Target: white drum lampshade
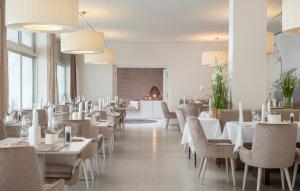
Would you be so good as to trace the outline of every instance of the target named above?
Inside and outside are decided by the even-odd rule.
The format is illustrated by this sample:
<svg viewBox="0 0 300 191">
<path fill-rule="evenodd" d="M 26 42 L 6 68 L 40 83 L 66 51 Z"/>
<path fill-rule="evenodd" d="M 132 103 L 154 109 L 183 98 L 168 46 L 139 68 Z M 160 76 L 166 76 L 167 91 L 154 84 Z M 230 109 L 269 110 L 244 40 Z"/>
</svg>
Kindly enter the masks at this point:
<svg viewBox="0 0 300 191">
<path fill-rule="evenodd" d="M 300 5 L 300 1 L 298 0 L 283 0 L 282 3 L 282 31 L 288 34 L 300 34 L 300 13 L 299 9 Z"/>
<path fill-rule="evenodd" d="M 267 50 L 267 54 L 272 54 L 274 50 L 274 42 L 275 44 L 274 34 L 270 32 L 267 32 L 267 44 L 266 48 Z"/>
<path fill-rule="evenodd" d="M 202 52 L 202 65 L 207 66 L 214 66 L 215 60 L 216 58 L 219 62 L 223 62 L 224 65 L 227 65 L 228 63 L 228 53 L 225 51 L 206 51 Z"/>
<path fill-rule="evenodd" d="M 111 48 L 105 48 L 103 54 L 86 54 L 85 57 L 85 63 L 88 64 L 115 64 L 115 50 Z"/>
<path fill-rule="evenodd" d="M 61 34 L 61 52 L 71 54 L 88 54 L 103 53 L 104 51 L 104 35 L 102 32 L 98 32 L 91 29 L 82 29 L 74 32 L 64 33 Z"/>
<path fill-rule="evenodd" d="M 73 31 L 77 28 L 79 24 L 78 14 L 79 0 L 7 0 L 5 3 L 5 12 L 6 26 L 9 28 L 21 29 L 25 29 L 33 31 L 48 32 L 64 32 Z"/>
</svg>

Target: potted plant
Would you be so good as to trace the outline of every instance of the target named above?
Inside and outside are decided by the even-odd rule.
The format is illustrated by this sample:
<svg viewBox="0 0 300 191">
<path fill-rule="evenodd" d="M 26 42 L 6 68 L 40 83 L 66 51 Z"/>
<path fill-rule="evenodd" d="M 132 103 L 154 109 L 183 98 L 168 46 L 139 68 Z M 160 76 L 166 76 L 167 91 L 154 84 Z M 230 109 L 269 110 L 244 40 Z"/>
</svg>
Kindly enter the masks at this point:
<svg viewBox="0 0 300 191">
<path fill-rule="evenodd" d="M 222 62 L 221 62 L 216 58 L 215 57 L 214 66 L 214 70 L 212 76 L 212 105 L 214 110 L 213 113 L 214 113 L 214 117 L 218 118 L 218 114 L 217 114 L 219 109 L 227 109 L 228 105 L 227 93 L 228 91 L 227 85 L 225 81 L 224 68 L 224 66 Z"/>
<path fill-rule="evenodd" d="M 293 94 L 295 89 L 297 85 L 297 81 L 298 81 L 297 77 L 295 73 L 295 70 L 289 70 L 291 71 L 284 72 L 281 74 L 280 79 L 281 88 L 283 95 L 283 106 L 286 108 L 292 108 L 293 104 Z"/>
</svg>

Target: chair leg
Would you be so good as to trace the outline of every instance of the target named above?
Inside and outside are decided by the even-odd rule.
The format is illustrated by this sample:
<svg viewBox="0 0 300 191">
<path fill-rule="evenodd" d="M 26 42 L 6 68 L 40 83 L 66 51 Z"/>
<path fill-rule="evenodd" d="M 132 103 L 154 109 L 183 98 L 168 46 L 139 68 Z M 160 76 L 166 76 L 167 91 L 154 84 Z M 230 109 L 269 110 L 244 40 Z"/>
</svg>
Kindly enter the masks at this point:
<svg viewBox="0 0 300 191">
<path fill-rule="evenodd" d="M 248 170 L 249 166 L 246 164 L 245 163 L 244 175 L 243 179 L 243 183 L 242 190 L 244 191 L 245 189 L 245 187 L 247 179 Z"/>
<path fill-rule="evenodd" d="M 285 179 L 284 171 L 281 167 L 280 171 L 281 177 L 282 190 L 285 190 L 285 184 L 284 177 Z"/>
<path fill-rule="evenodd" d="M 88 164 L 90 168 L 91 178 L 93 180 L 94 180 L 94 176 L 92 164 L 91 159 L 87 159 Z"/>
<path fill-rule="evenodd" d="M 103 139 L 102 146 L 103 159 L 107 158 L 106 157 L 105 146 L 104 141 Z"/>
<path fill-rule="evenodd" d="M 99 175 L 100 174 L 99 171 L 99 166 L 98 153 L 95 154 L 96 166 L 97 174 Z"/>
<path fill-rule="evenodd" d="M 86 166 L 86 161 L 83 161 L 83 165 L 82 165 L 84 173 L 86 184 L 87 190 L 89 187 L 88 180 L 88 176 Z"/>
<path fill-rule="evenodd" d="M 261 182 L 262 172 L 262 168 L 258 168 L 258 172 L 257 181 L 257 189 L 255 190 L 260 191 Z"/>
<path fill-rule="evenodd" d="M 202 168 L 204 160 L 205 160 L 204 157 L 201 157 L 201 158 L 199 166 L 198 174 L 197 175 L 198 179 L 199 179 Z"/>
<path fill-rule="evenodd" d="M 295 163 L 293 175 L 292 187 L 294 190 L 296 180 L 297 172 L 298 172 L 299 164 L 297 164 Z"/>
<path fill-rule="evenodd" d="M 205 174 L 207 163 L 207 157 L 206 159 L 205 157 L 204 162 L 202 169 L 202 172 L 200 182 L 201 185 L 203 182 L 203 181 Z"/>
<path fill-rule="evenodd" d="M 232 158 L 230 159 L 231 167 L 232 176 L 233 182 L 234 187 L 236 185 L 235 176 L 235 170 L 234 159 Z"/>
<path fill-rule="evenodd" d="M 170 119 L 168 117 L 166 120 L 166 128 L 170 127 L 169 126 Z"/>
<path fill-rule="evenodd" d="M 195 152 L 194 153 L 194 163 L 195 169 L 197 166 L 197 156 Z"/>
<path fill-rule="evenodd" d="M 226 172 L 227 183 L 229 180 L 229 173 L 228 164 L 228 160 L 229 159 L 225 158 Z"/>
<path fill-rule="evenodd" d="M 290 177 L 289 173 L 287 168 L 284 168 L 284 170 L 286 177 L 289 189 L 291 191 L 293 190 Z"/>
</svg>

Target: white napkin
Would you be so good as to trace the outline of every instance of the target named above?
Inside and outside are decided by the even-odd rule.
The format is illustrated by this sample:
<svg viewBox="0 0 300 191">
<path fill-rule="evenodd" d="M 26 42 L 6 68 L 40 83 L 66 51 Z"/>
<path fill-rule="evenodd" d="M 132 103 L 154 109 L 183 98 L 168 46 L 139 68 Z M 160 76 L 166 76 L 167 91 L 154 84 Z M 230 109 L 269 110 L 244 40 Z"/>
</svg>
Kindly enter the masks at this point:
<svg viewBox="0 0 300 191">
<path fill-rule="evenodd" d="M 80 101 L 79 106 L 78 119 L 81 119 L 82 118 L 83 108 L 83 103 L 81 102 Z"/>
<path fill-rule="evenodd" d="M 199 116 L 199 119 L 209 119 L 210 117 L 210 113 L 208 112 L 201 112 Z"/>
<path fill-rule="evenodd" d="M 265 111 L 266 107 L 265 109 L 265 104 L 262 104 L 261 113 L 261 122 L 265 122 Z"/>
<path fill-rule="evenodd" d="M 51 128 L 52 127 L 52 123 L 54 114 L 53 107 L 51 106 L 49 107 L 48 108 L 48 127 Z"/>
<path fill-rule="evenodd" d="M 29 131 L 29 141 L 30 145 L 35 146 L 36 146 L 40 143 L 41 139 L 41 130 L 38 126 L 38 113 L 36 109 L 34 108 L 32 112 L 32 126 L 30 130 Z"/>
<path fill-rule="evenodd" d="M 211 115 L 213 115 L 212 106 L 212 99 L 210 97 L 209 102 L 209 115 L 213 116 Z"/>
<path fill-rule="evenodd" d="M 242 102 L 240 102 L 238 103 L 239 109 L 239 123 L 243 123 L 244 122 L 243 113 L 243 109 Z"/>
<path fill-rule="evenodd" d="M 98 108 L 101 112 L 102 108 L 102 101 L 100 97 L 98 100 Z"/>
</svg>

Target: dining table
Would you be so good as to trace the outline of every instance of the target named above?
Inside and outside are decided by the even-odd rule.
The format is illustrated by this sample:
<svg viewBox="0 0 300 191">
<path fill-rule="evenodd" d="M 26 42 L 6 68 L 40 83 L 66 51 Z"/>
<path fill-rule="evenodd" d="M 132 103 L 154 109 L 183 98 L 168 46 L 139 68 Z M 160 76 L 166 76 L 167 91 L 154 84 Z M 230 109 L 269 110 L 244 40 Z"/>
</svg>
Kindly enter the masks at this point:
<svg viewBox="0 0 300 191">
<path fill-rule="evenodd" d="M 39 164 L 39 168 L 42 181 L 45 182 L 46 155 L 72 155 L 76 156 L 80 154 L 92 141 L 92 139 L 88 139 L 81 137 L 72 137 L 71 142 L 66 144 L 63 140 L 65 139 L 61 139 L 55 144 L 45 144 L 44 139 L 42 139 L 40 143 L 36 146 L 35 146 L 37 154 Z M 20 138 L 6 138 L 1 140 L 0 141 L 0 147 L 16 147 L 29 146 L 31 145 L 27 142 L 22 141 Z"/>
<path fill-rule="evenodd" d="M 254 133 L 257 122 L 244 122 L 240 123 L 236 121 L 226 122 L 221 138 L 223 139 L 227 139 L 231 140 L 232 144 L 234 144 L 235 145 L 234 150 L 234 152 L 238 152 L 241 147 L 243 147 L 244 144 L 252 144 L 254 135 Z M 297 122 L 298 126 L 297 137 L 297 142 L 300 142 L 300 122 Z"/>
</svg>

